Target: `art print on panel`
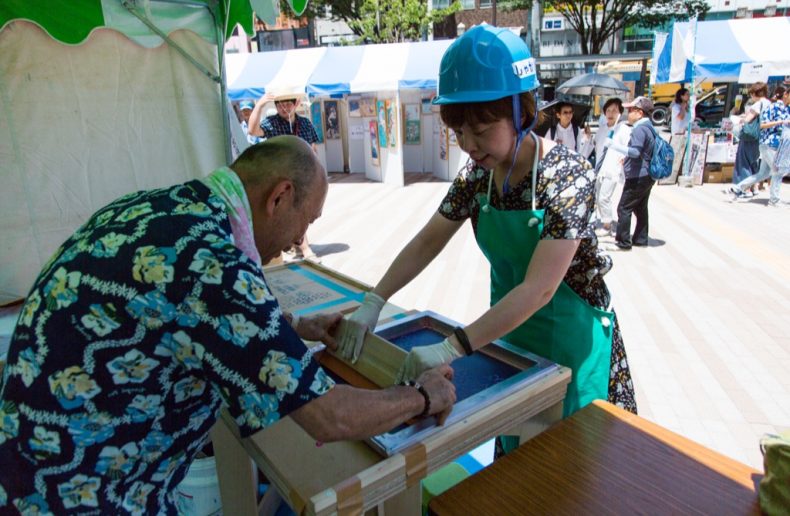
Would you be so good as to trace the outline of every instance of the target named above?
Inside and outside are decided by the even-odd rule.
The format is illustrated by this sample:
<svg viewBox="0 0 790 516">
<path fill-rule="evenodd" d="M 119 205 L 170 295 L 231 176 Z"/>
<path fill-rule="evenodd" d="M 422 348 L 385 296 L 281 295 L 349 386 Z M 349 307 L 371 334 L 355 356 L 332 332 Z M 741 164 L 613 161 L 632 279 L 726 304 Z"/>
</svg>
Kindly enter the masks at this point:
<svg viewBox="0 0 790 516">
<path fill-rule="evenodd" d="M 372 164 L 377 165 L 379 164 L 379 136 L 378 125 L 376 121 L 372 120 L 369 123 L 370 140 L 371 150 L 371 160 Z"/>
<path fill-rule="evenodd" d="M 317 143 L 324 143 L 323 126 L 321 107 L 321 102 L 319 101 L 311 104 L 310 108 L 311 110 L 311 121 L 315 129 L 318 139 Z"/>
<path fill-rule="evenodd" d="M 420 144 L 421 140 L 421 106 L 418 104 L 404 104 L 403 108 L 404 144 L 411 145 Z"/>
<path fill-rule="evenodd" d="M 360 100 L 360 113 L 362 117 L 376 117 L 376 97 L 361 97 Z"/>
<path fill-rule="evenodd" d="M 338 106 L 338 101 L 334 100 L 325 100 L 324 105 L 325 135 L 327 139 L 340 139 L 339 119 Z"/>
<path fill-rule="evenodd" d="M 387 114 L 386 110 L 385 101 L 380 100 L 376 102 L 377 112 L 378 134 L 379 145 L 382 149 L 387 147 Z"/>
<path fill-rule="evenodd" d="M 348 97 L 348 101 L 349 117 L 355 118 L 361 116 L 361 106 L 359 97 Z"/>
<path fill-rule="evenodd" d="M 439 138 L 439 156 L 441 160 L 448 160 L 448 128 L 440 120 L 439 125 L 440 125 Z"/>
<path fill-rule="evenodd" d="M 387 137 L 390 147 L 396 147 L 397 121 L 396 102 L 389 99 L 385 101 L 387 118 Z"/>
</svg>

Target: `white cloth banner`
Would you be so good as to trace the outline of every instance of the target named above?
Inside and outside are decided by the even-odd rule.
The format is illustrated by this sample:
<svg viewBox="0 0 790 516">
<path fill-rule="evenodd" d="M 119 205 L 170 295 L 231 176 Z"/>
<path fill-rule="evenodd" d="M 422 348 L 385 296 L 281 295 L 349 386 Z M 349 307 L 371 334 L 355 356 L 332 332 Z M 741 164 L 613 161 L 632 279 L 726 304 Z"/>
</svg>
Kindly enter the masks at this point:
<svg viewBox="0 0 790 516">
<path fill-rule="evenodd" d="M 168 47 L 144 48 L 114 30 L 95 30 L 83 45 L 63 45 L 50 38 L 35 24 L 17 21 L 6 26 L 0 33 L 0 185 L 0 303 L 25 296 L 40 269 L 60 244 L 96 210 L 116 198 L 133 191 L 165 186 L 203 176 L 225 163 L 223 124 L 224 109 L 218 85 L 199 72 L 194 66 Z M 216 48 L 191 31 L 176 31 L 170 37 L 216 72 Z"/>
</svg>

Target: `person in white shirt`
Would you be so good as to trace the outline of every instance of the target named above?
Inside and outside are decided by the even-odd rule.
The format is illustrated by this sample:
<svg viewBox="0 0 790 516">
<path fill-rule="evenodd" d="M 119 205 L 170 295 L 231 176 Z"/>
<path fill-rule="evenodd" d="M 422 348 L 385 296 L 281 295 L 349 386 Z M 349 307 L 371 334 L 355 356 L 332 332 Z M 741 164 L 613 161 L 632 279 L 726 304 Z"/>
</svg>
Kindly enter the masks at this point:
<svg viewBox="0 0 790 516">
<path fill-rule="evenodd" d="M 597 163 L 596 190 L 596 214 L 601 223 L 601 228 L 595 231 L 598 236 L 610 236 L 613 230 L 617 206 L 624 182 L 623 165 L 625 154 L 611 148 L 606 149 L 605 144 L 607 139 L 611 138 L 615 143 L 628 146 L 632 127 L 619 120 L 624 109 L 620 98 L 612 98 L 605 103 L 603 108 L 605 120 L 599 127 L 594 139 L 596 152 Z"/>
<path fill-rule="evenodd" d="M 593 150 L 592 135 L 589 128 L 586 124 L 582 133 L 578 125 L 573 122 L 573 106 L 569 103 L 563 102 L 559 102 L 556 106 L 557 123 L 550 128 L 549 133 L 549 139 L 581 154 L 585 159 L 589 157 Z"/>
<path fill-rule="evenodd" d="M 674 152 L 673 171 L 670 177 L 660 182 L 662 184 L 672 184 L 676 181 L 683 163 L 687 142 L 687 135 L 689 118 L 690 114 L 689 107 L 689 102 L 690 94 L 687 88 L 682 87 L 676 91 L 674 100 L 670 106 L 670 126 L 671 132 L 670 143 Z"/>
</svg>

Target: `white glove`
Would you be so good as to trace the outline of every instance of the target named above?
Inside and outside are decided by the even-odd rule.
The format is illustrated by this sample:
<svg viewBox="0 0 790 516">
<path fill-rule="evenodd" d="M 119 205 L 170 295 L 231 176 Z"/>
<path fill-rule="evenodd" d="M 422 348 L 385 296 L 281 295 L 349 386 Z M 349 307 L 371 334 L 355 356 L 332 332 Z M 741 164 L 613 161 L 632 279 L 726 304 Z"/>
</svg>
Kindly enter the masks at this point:
<svg viewBox="0 0 790 516">
<path fill-rule="evenodd" d="M 344 359 L 356 363 L 360 355 L 364 341 L 364 338 L 367 331 L 373 331 L 385 302 L 383 298 L 372 292 L 366 293 L 362 303 L 359 308 L 348 317 L 341 326 L 341 329 L 337 339 L 338 343 L 338 355 Z"/>
<path fill-rule="evenodd" d="M 439 366 L 446 363 L 448 364 L 454 360 L 463 356 L 449 341 L 448 339 L 444 339 L 441 343 L 430 345 L 415 347 L 408 354 L 396 377 L 396 384 L 405 381 L 414 380 L 425 371 Z"/>
<path fill-rule="evenodd" d="M 609 148 L 612 145 L 613 141 L 611 138 L 607 138 L 603 144 L 605 148 Z"/>
</svg>

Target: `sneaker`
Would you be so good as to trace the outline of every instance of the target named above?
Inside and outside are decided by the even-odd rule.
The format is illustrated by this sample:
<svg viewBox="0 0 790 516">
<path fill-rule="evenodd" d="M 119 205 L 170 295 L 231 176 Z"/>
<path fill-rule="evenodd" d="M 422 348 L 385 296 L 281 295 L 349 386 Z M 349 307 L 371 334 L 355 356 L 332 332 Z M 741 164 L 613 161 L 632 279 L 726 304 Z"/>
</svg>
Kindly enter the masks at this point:
<svg viewBox="0 0 790 516">
<path fill-rule="evenodd" d="M 730 202 L 735 202 L 733 201 L 744 199 L 746 198 L 746 194 L 742 191 L 736 187 L 730 187 L 729 192 L 732 197 L 731 196 Z"/>
<path fill-rule="evenodd" d="M 596 236 L 602 237 L 611 236 L 613 235 L 613 229 L 610 227 L 609 229 L 601 228 L 596 229 L 595 232 Z"/>
<path fill-rule="evenodd" d="M 769 200 L 769 202 L 767 204 L 768 207 L 780 207 L 780 201 L 778 200 Z"/>
</svg>

